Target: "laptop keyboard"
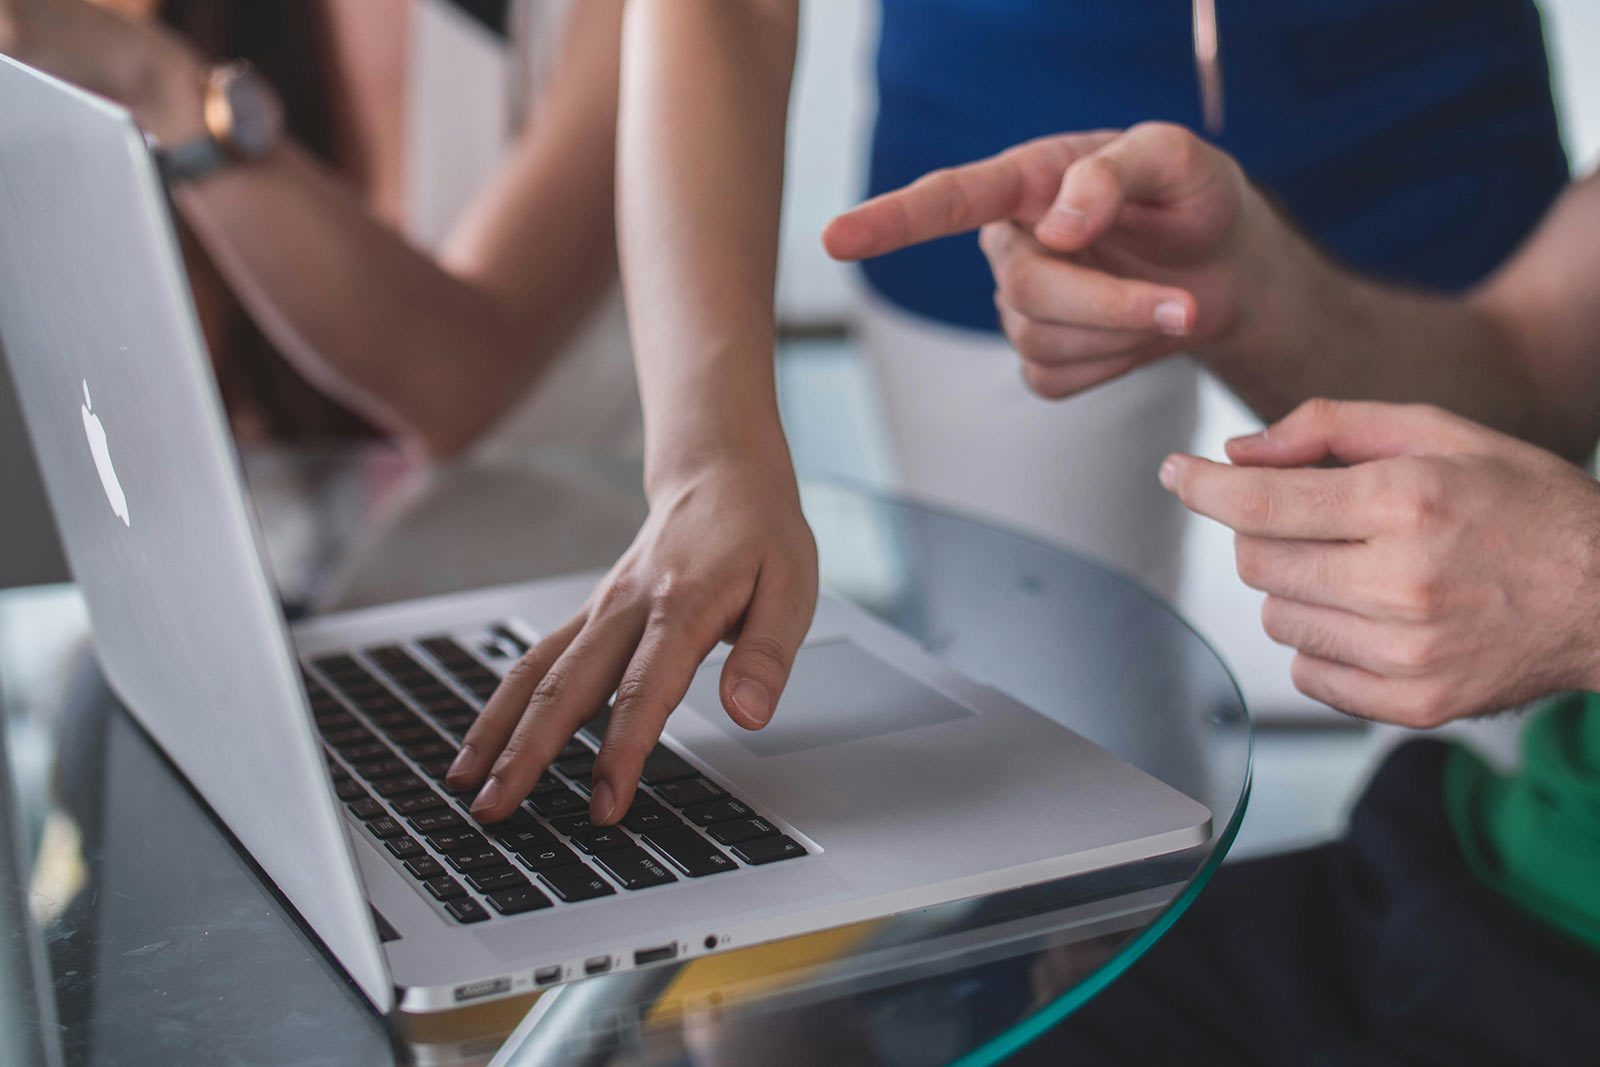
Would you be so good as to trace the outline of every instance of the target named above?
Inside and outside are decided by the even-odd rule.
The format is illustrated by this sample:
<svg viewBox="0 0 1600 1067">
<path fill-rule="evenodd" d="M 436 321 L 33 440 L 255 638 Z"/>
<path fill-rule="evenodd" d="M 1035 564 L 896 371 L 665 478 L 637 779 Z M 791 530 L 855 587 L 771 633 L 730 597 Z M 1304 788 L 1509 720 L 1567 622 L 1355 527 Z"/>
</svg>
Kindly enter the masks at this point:
<svg viewBox="0 0 1600 1067">
<path fill-rule="evenodd" d="M 499 682 L 499 676 L 455 638 L 438 636 L 311 659 L 305 669 L 305 682 L 338 797 L 362 829 L 382 844 L 424 898 L 457 923 L 474 923 L 673 883 L 804 856 L 807 849 L 676 753 L 659 744 L 645 763 L 636 799 L 618 826 L 593 827 L 587 815 L 596 740 L 603 729 L 604 715 L 569 743 L 510 820 L 483 825 L 466 812 L 475 791 L 455 792 L 443 783 L 462 738 Z M 503 622 L 488 627 L 502 647 L 524 651 L 528 644 Z"/>
</svg>

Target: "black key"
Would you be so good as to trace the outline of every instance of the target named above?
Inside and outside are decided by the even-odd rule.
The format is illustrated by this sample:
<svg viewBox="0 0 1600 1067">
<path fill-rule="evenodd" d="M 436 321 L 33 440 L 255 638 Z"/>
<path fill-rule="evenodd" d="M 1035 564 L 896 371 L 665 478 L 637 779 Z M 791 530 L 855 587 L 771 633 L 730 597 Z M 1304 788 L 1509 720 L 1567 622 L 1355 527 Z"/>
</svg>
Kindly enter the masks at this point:
<svg viewBox="0 0 1600 1067">
<path fill-rule="evenodd" d="M 424 703 L 425 710 L 437 721 L 453 723 L 461 721 L 469 725 L 477 718 L 477 709 L 452 691 L 445 691 Z"/>
<path fill-rule="evenodd" d="M 475 890 L 485 893 L 528 885 L 528 878 L 512 868 L 508 866 L 475 872 L 467 878 L 468 884 Z"/>
<path fill-rule="evenodd" d="M 582 851 L 591 855 L 634 846 L 633 839 L 625 832 L 615 827 L 595 827 L 572 835 L 571 842 Z"/>
<path fill-rule="evenodd" d="M 357 766 L 357 770 L 362 772 L 360 765 L 377 760 L 387 760 L 392 758 L 392 751 L 388 746 L 376 740 L 369 732 L 362 730 L 365 740 L 353 741 L 348 744 L 335 744 L 334 746 L 347 761 Z"/>
<path fill-rule="evenodd" d="M 553 868 L 581 862 L 573 851 L 565 845 L 558 843 L 551 843 L 528 851 L 519 851 L 517 854 L 520 861 L 531 870 L 542 872 Z"/>
<path fill-rule="evenodd" d="M 528 805 L 537 813 L 546 817 L 550 817 L 569 814 L 587 809 L 588 805 L 587 800 L 575 792 L 563 791 L 543 794 L 530 798 Z"/>
<path fill-rule="evenodd" d="M 422 855 L 407 860 L 404 865 L 409 873 L 414 877 L 420 880 L 431 880 L 444 875 L 444 868 L 437 860 L 430 856 Z"/>
<path fill-rule="evenodd" d="M 401 729 L 416 723 L 418 719 L 415 713 L 397 701 L 391 702 L 387 702 L 364 709 L 370 720 L 382 730 Z"/>
<path fill-rule="evenodd" d="M 367 829 L 376 836 L 382 839 L 404 835 L 405 831 L 403 826 L 390 816 L 381 816 L 366 822 Z"/>
<path fill-rule="evenodd" d="M 368 794 L 362 785 L 347 776 L 336 783 L 336 794 L 341 801 L 352 801 L 366 798 Z"/>
<path fill-rule="evenodd" d="M 615 890 L 593 870 L 582 864 L 570 864 L 540 871 L 539 879 L 563 901 L 570 903 L 614 894 Z"/>
<path fill-rule="evenodd" d="M 593 750 L 581 740 L 574 738 L 563 749 L 557 756 L 557 761 L 571 759 L 581 756 L 593 754 Z"/>
<path fill-rule="evenodd" d="M 683 825 L 677 817 L 666 809 L 653 803 L 644 805 L 635 803 L 621 822 L 626 828 L 637 833 L 645 833 L 652 830 L 678 827 Z"/>
<path fill-rule="evenodd" d="M 364 821 L 378 817 L 386 813 L 383 805 L 369 796 L 363 795 L 362 797 L 347 803 L 347 808 L 360 819 Z"/>
<path fill-rule="evenodd" d="M 755 817 L 755 813 L 744 803 L 731 797 L 724 797 L 720 799 L 690 806 L 684 809 L 682 813 L 685 818 L 696 825 L 703 826 L 739 819 Z"/>
<path fill-rule="evenodd" d="M 530 885 L 506 889 L 486 894 L 486 898 L 496 910 L 505 915 L 512 915 L 552 906 L 552 902 L 542 893 Z"/>
<path fill-rule="evenodd" d="M 454 760 L 454 751 L 452 747 L 450 754 L 427 758 L 417 757 L 419 765 L 425 773 L 436 780 L 442 781 L 445 777 Z"/>
<path fill-rule="evenodd" d="M 413 747 L 438 742 L 439 738 L 437 731 L 419 721 L 414 724 L 388 731 L 387 736 L 409 753 Z"/>
<path fill-rule="evenodd" d="M 433 848 L 445 853 L 484 848 L 487 847 L 487 841 L 478 831 L 466 828 L 463 823 L 463 828 L 458 830 L 447 830 L 426 835 L 428 842 Z"/>
<path fill-rule="evenodd" d="M 658 744 L 645 761 L 641 775 L 641 781 L 652 787 L 667 782 L 695 776 L 700 772 L 676 753 Z"/>
<path fill-rule="evenodd" d="M 425 881 L 424 886 L 431 895 L 442 901 L 465 895 L 466 891 L 456 880 L 447 875 L 443 875 Z"/>
<path fill-rule="evenodd" d="M 629 848 L 603 852 L 596 857 L 596 861 L 626 889 L 633 890 L 675 882 L 677 878 L 659 861 L 636 845 Z"/>
<path fill-rule="evenodd" d="M 408 821 L 414 830 L 427 835 L 444 831 L 463 830 L 467 828 L 466 822 L 454 811 L 444 811 L 432 812 L 408 818 Z"/>
<path fill-rule="evenodd" d="M 557 761 L 555 766 L 558 771 L 569 778 L 578 779 L 588 779 L 593 769 L 596 759 L 594 754 L 586 753 L 578 756 Z"/>
<path fill-rule="evenodd" d="M 520 853 L 527 852 L 537 852 L 549 846 L 557 843 L 553 834 L 542 828 L 510 831 L 496 835 L 498 842 L 509 851 Z"/>
<path fill-rule="evenodd" d="M 714 782 L 702 776 L 668 782 L 656 788 L 657 794 L 665 801 L 675 807 L 680 808 L 725 796 L 724 790 Z"/>
<path fill-rule="evenodd" d="M 393 804 L 395 811 L 404 816 L 408 816 L 425 812 L 447 808 L 447 802 L 436 793 L 429 791 L 399 798 Z"/>
<path fill-rule="evenodd" d="M 320 733 L 325 734 L 360 726 L 360 722 L 342 708 L 329 708 L 325 710 L 314 710 L 313 714 L 315 723 Z"/>
<path fill-rule="evenodd" d="M 437 659 L 448 665 L 452 662 L 474 662 L 473 657 L 461 645 L 451 638 L 444 636 L 438 636 L 420 639 L 417 643 Z"/>
<path fill-rule="evenodd" d="M 420 762 L 443 759 L 447 768 L 459 750 L 453 745 L 439 738 L 437 733 L 429 729 L 431 740 L 422 744 L 408 746 L 406 750 L 408 755 Z"/>
<path fill-rule="evenodd" d="M 540 776 L 530 792 L 530 796 L 536 796 L 566 789 L 566 784 L 560 779 L 551 773 L 547 772 Z"/>
<path fill-rule="evenodd" d="M 487 913 L 476 901 L 469 898 L 460 898 L 448 902 L 445 906 L 446 911 L 459 922 L 464 924 L 484 921 L 489 917 Z"/>
<path fill-rule="evenodd" d="M 344 746 L 362 744 L 375 740 L 374 735 L 364 727 L 357 724 L 324 733 L 324 741 L 338 750 Z"/>
<path fill-rule="evenodd" d="M 411 697 L 419 703 L 426 704 L 432 701 L 445 700 L 455 695 L 453 690 L 441 682 L 430 678 L 428 681 L 405 687 L 407 695 Z"/>
<path fill-rule="evenodd" d="M 517 808 L 508 816 L 504 819 L 490 824 L 481 824 L 494 833 L 507 833 L 515 831 L 528 831 L 542 829 L 541 825 L 531 813 L 522 808 Z"/>
<path fill-rule="evenodd" d="M 373 789 L 381 796 L 388 799 L 412 793 L 428 790 L 428 786 L 422 779 L 410 774 L 378 780 L 371 783 Z"/>
<path fill-rule="evenodd" d="M 371 781 L 410 774 L 410 768 L 405 762 L 393 756 L 390 750 L 384 746 L 379 757 L 351 763 L 357 774 Z"/>
<path fill-rule="evenodd" d="M 504 623 L 497 623 L 490 628 L 493 633 L 523 654 L 527 653 L 531 647 L 528 642 Z"/>
<path fill-rule="evenodd" d="M 447 864 L 459 874 L 505 864 L 505 857 L 496 849 L 486 844 L 482 846 L 449 853 L 446 857 Z"/>
<path fill-rule="evenodd" d="M 569 837 L 575 834 L 589 830 L 593 827 L 589 814 L 585 813 L 559 817 L 550 820 L 551 826 L 564 835 Z"/>
<path fill-rule="evenodd" d="M 445 731 L 458 739 L 464 736 L 476 720 L 476 714 L 470 711 L 463 714 L 435 715 L 434 718 Z"/>
<path fill-rule="evenodd" d="M 423 854 L 423 849 L 419 842 L 407 835 L 401 835 L 388 840 L 384 843 L 387 850 L 397 858 L 404 860 Z"/>
<path fill-rule="evenodd" d="M 321 657 L 313 660 L 312 664 L 323 673 L 336 681 L 348 677 L 367 677 L 367 671 L 350 656 L 341 654 Z"/>
<path fill-rule="evenodd" d="M 737 869 L 734 861 L 687 826 L 674 829 L 663 829 L 647 833 L 644 839 L 687 875 L 696 878 Z"/>
<path fill-rule="evenodd" d="M 732 845 L 759 838 L 777 835 L 779 831 L 765 819 L 758 817 L 753 817 L 748 819 L 716 824 L 708 828 L 709 835 L 715 840 L 724 845 Z"/>
<path fill-rule="evenodd" d="M 783 834 L 771 837 L 764 837 L 733 846 L 733 852 L 743 862 L 754 865 L 760 865 L 806 855 L 805 850 L 796 842 Z"/>
</svg>

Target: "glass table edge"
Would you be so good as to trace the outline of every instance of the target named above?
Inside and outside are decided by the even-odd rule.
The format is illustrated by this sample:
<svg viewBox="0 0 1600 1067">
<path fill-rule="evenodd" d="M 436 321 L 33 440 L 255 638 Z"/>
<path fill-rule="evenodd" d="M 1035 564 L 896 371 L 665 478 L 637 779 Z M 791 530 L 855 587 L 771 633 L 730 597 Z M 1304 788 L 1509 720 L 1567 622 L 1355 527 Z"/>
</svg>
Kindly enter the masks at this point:
<svg viewBox="0 0 1600 1067">
<path fill-rule="evenodd" d="M 1124 973 L 1163 937 L 1199 896 L 1230 851 L 1242 824 L 1250 797 L 1253 771 L 1248 764 L 1239 803 L 1213 849 L 1190 882 L 1161 915 L 1108 960 L 1060 996 L 1037 1009 L 978 1047 L 950 1062 L 947 1067 L 991 1067 L 1011 1057 L 1085 1005 Z M 1250 738 L 1252 753 L 1254 738 L 1252 728 Z"/>
</svg>

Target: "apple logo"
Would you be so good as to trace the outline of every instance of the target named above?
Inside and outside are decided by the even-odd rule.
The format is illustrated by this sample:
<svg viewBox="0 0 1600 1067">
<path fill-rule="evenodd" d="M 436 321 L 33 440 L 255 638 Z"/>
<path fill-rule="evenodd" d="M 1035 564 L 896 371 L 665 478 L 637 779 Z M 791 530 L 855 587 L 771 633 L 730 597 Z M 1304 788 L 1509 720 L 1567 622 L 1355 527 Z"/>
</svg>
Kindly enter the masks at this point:
<svg viewBox="0 0 1600 1067">
<path fill-rule="evenodd" d="M 88 385 L 86 379 L 83 383 L 84 401 L 81 411 L 85 432 L 100 480 L 113 511 L 126 525 L 132 527 L 126 496 L 113 465 L 106 432 L 100 419 L 93 411 Z"/>
</svg>

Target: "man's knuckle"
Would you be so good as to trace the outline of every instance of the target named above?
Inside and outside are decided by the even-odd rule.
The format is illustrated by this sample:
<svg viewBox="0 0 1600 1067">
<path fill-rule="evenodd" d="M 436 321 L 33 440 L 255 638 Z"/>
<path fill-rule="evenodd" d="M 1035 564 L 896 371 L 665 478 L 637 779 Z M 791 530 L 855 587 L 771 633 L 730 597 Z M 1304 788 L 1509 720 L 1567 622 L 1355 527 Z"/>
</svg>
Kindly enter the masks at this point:
<svg viewBox="0 0 1600 1067">
<path fill-rule="evenodd" d="M 1314 427 L 1328 426 L 1335 421 L 1341 409 L 1340 402 L 1328 398 L 1316 397 L 1302 402 L 1291 414 L 1290 418 L 1297 423 L 1304 423 Z"/>
<path fill-rule="evenodd" d="M 786 645 L 775 637 L 765 634 L 752 634 L 744 637 L 739 644 L 739 650 L 744 660 L 751 662 L 763 669 L 782 673 L 789 668 L 790 654 Z"/>
</svg>

